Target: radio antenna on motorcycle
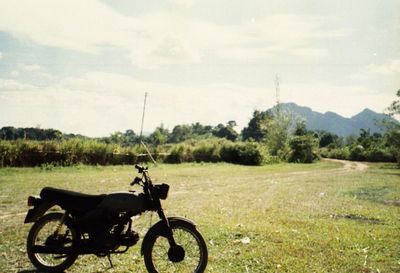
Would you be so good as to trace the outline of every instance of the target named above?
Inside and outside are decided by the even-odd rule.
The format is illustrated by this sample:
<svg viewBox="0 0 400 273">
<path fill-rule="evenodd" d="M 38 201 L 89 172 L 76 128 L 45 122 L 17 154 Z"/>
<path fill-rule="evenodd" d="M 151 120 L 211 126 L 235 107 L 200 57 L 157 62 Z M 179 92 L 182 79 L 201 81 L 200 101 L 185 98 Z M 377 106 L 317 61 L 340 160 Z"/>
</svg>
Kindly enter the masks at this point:
<svg viewBox="0 0 400 273">
<path fill-rule="evenodd" d="M 150 158 L 156 166 L 157 164 L 157 163 L 151 154 L 148 148 L 145 144 L 143 140 L 143 129 L 145 113 L 146 108 L 147 96 L 147 94 L 149 93 L 145 92 L 145 95 L 143 108 L 141 124 L 140 137 L 140 143 L 142 144 Z"/>
<path fill-rule="evenodd" d="M 143 108 L 142 117 L 141 124 L 140 137 L 140 141 L 142 141 L 143 128 L 145 113 L 147 98 L 147 94 L 149 93 L 145 92 L 145 95 Z"/>
</svg>

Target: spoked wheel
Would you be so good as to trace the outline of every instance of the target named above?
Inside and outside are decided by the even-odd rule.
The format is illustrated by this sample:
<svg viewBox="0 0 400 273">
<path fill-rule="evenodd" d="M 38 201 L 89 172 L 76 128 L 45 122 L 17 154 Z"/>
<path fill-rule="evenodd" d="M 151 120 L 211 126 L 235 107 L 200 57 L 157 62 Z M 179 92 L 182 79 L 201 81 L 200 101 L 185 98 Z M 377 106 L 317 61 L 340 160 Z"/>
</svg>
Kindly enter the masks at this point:
<svg viewBox="0 0 400 273">
<path fill-rule="evenodd" d="M 177 246 L 171 248 L 168 239 L 158 234 L 153 234 L 147 242 L 145 246 L 144 259 L 147 270 L 151 273 L 203 273 L 206 267 L 208 258 L 207 248 L 204 240 L 202 236 L 193 225 L 181 221 L 171 222 L 170 223 Z"/>
<path fill-rule="evenodd" d="M 77 234 L 75 230 L 67 227 L 65 224 L 62 224 L 58 234 L 54 234 L 57 229 L 60 225 L 63 214 L 61 213 L 49 213 L 40 218 L 32 227 L 29 233 L 27 241 L 27 250 L 28 256 L 32 263 L 39 271 L 50 272 L 61 272 L 70 267 L 79 255 L 52 254 L 44 253 L 34 253 L 35 247 L 56 247 L 54 248 L 72 247 L 73 243 L 77 241 Z"/>
</svg>

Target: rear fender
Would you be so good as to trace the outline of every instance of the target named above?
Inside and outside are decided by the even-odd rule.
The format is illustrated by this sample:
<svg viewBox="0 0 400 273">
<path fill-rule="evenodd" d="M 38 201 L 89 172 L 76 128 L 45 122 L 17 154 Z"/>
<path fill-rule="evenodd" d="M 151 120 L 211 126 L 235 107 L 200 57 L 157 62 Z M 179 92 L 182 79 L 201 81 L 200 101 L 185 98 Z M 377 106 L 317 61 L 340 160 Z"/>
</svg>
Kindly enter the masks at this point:
<svg viewBox="0 0 400 273">
<path fill-rule="evenodd" d="M 35 222 L 42 216 L 43 216 L 45 212 L 55 205 L 55 204 L 38 198 L 37 200 L 36 198 L 35 204 L 33 208 L 29 209 L 28 213 L 26 216 L 24 223 L 28 223 Z"/>
<path fill-rule="evenodd" d="M 166 237 L 167 235 L 165 231 L 166 230 L 165 223 L 161 220 L 155 224 L 149 229 L 144 238 L 141 247 L 141 254 L 143 257 L 145 246 L 146 245 L 147 245 L 149 240 L 153 235 L 158 234 L 161 236 Z M 190 225 L 194 227 L 196 227 L 196 223 L 191 220 L 181 217 L 168 217 L 168 220 L 170 224 L 181 222 L 185 223 L 186 225 Z"/>
</svg>

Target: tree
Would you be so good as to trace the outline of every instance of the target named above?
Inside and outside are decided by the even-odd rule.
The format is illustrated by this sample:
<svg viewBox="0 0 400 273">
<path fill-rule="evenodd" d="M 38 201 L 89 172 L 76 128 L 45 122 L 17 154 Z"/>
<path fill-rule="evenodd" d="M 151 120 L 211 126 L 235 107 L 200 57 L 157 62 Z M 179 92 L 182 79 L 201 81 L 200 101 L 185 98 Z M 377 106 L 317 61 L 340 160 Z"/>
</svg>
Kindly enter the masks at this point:
<svg viewBox="0 0 400 273">
<path fill-rule="evenodd" d="M 201 123 L 197 122 L 191 125 L 191 130 L 193 135 L 198 136 L 209 134 L 211 134 L 213 129 L 212 126 L 208 125 L 202 125 Z"/>
<path fill-rule="evenodd" d="M 307 130 L 306 125 L 304 121 L 299 121 L 301 122 L 297 122 L 296 125 L 294 133 L 295 136 L 299 136 L 306 135 L 308 131 Z"/>
<path fill-rule="evenodd" d="M 385 136 L 386 139 L 388 144 L 391 148 L 396 158 L 398 163 L 400 164 L 400 124 L 397 122 L 393 121 L 388 124 L 387 123 L 388 130 Z M 391 116 L 398 115 L 400 115 L 400 88 L 397 92 L 397 95 L 398 99 L 393 102 L 388 108 L 390 117 Z"/>
<path fill-rule="evenodd" d="M 400 88 L 397 92 L 397 95 L 398 99 L 393 102 L 392 103 L 388 108 L 389 112 L 389 115 L 393 116 L 395 115 L 399 115 L 400 113 Z"/>
<path fill-rule="evenodd" d="M 221 138 L 225 138 L 229 140 L 233 141 L 237 140 L 238 136 L 239 136 L 237 132 L 235 131 L 233 127 L 236 126 L 236 122 L 234 121 L 229 121 L 227 125 L 225 127 L 223 124 L 219 124 L 214 128 L 213 132 L 212 132 L 214 136 Z"/>
<path fill-rule="evenodd" d="M 157 127 L 153 133 L 149 136 L 149 140 L 152 144 L 156 146 L 164 144 L 167 142 L 170 136 L 169 130 L 164 128 L 163 124 L 160 125 L 162 126 Z"/>
<path fill-rule="evenodd" d="M 132 129 L 127 129 L 123 135 L 123 146 L 132 146 L 139 143 L 139 136 L 135 134 L 135 133 Z"/>
<path fill-rule="evenodd" d="M 316 138 L 311 134 L 307 134 L 305 135 L 299 136 L 295 136 L 290 140 L 289 144 L 291 149 L 291 153 L 289 159 L 290 162 L 307 163 L 311 163 L 316 159 L 317 159 L 316 153 L 314 151 L 316 148 L 318 143 Z"/>
<path fill-rule="evenodd" d="M 173 129 L 171 134 L 169 138 L 169 142 L 174 143 L 178 143 L 186 140 L 192 137 L 192 131 L 190 126 L 186 125 L 176 125 Z"/>
<path fill-rule="evenodd" d="M 113 133 L 112 133 L 109 138 L 110 142 L 110 143 L 117 144 L 121 144 L 123 143 L 123 139 L 124 137 L 122 132 L 117 131 Z"/>
<path fill-rule="evenodd" d="M 326 147 L 328 146 L 334 148 L 341 145 L 338 145 L 340 141 L 340 139 L 338 135 L 325 131 L 320 131 L 319 134 L 319 147 Z"/>
<path fill-rule="evenodd" d="M 252 140 L 260 142 L 260 141 L 264 140 L 267 135 L 269 131 L 268 126 L 272 119 L 273 121 L 273 115 L 270 111 L 266 111 L 262 112 L 262 111 L 255 110 L 253 113 L 253 117 L 250 120 L 248 126 L 243 129 L 242 132 L 242 136 L 243 140 Z"/>
<path fill-rule="evenodd" d="M 265 141 L 268 147 L 269 151 L 274 157 L 279 155 L 285 157 L 287 150 L 290 122 L 291 122 L 288 116 L 278 113 L 273 119 L 269 121 L 268 126 L 268 133 L 265 137 Z"/>
<path fill-rule="evenodd" d="M 5 140 L 13 140 L 17 139 L 17 129 L 11 126 L 7 126 L 9 127 L 5 127 L 1 128 L 1 133 L 2 137 L 1 138 Z"/>
</svg>

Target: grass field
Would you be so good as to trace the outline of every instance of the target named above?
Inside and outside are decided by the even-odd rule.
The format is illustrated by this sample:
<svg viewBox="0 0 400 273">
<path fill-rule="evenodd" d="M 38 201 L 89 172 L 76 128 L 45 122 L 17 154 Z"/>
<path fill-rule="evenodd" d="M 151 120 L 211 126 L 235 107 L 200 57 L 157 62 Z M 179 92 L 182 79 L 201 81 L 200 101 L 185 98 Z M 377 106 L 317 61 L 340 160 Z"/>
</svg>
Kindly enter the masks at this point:
<svg viewBox="0 0 400 273">
<path fill-rule="evenodd" d="M 169 198 L 164 203 L 167 214 L 185 216 L 195 221 L 206 239 L 209 250 L 209 261 L 207 272 L 223 273 L 244 272 L 400 272 L 400 170 L 391 165 L 369 164 L 367 170 L 363 166 L 324 161 L 312 165 L 292 164 L 281 164 L 258 167 L 252 167 L 224 164 L 192 164 L 151 166 L 150 173 L 155 181 L 168 182 L 171 186 Z M 0 169 L 0 273 L 18 272 L 23 273 L 35 272 L 26 255 L 25 241 L 30 225 L 23 224 L 27 195 L 38 194 L 43 186 L 52 186 L 91 193 L 98 193 L 129 189 L 129 183 L 135 175 L 132 166 L 87 167 L 79 166 L 46 170 L 38 168 Z M 125 254 L 113 257 L 114 268 L 110 270 L 107 259 L 87 256 L 78 259 L 68 272 L 120 272 L 146 272 L 140 254 L 140 243 Z M 143 236 L 150 225 L 156 221 L 156 215 L 145 214 L 136 222 L 136 228 Z"/>
</svg>

